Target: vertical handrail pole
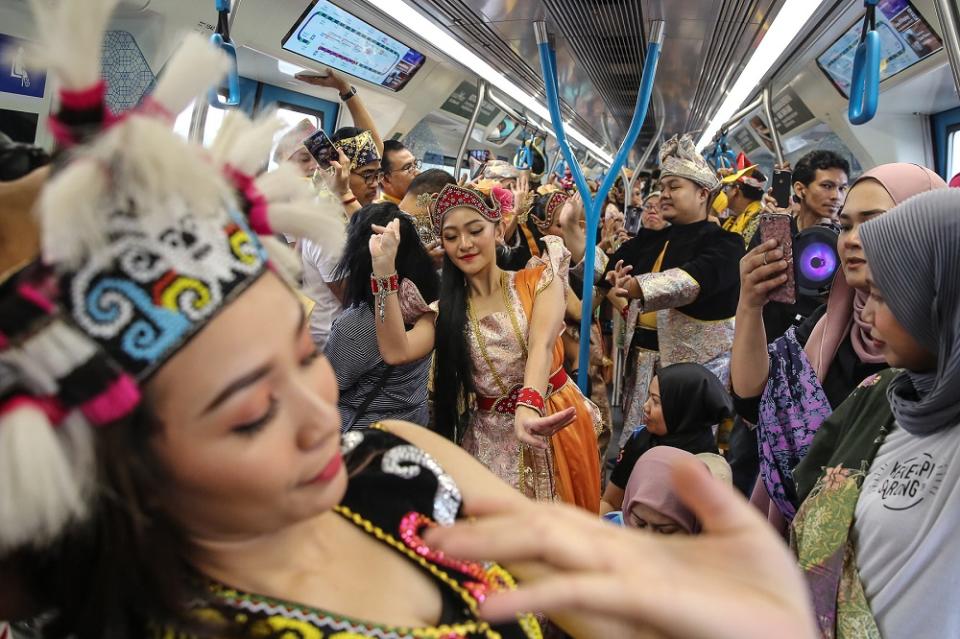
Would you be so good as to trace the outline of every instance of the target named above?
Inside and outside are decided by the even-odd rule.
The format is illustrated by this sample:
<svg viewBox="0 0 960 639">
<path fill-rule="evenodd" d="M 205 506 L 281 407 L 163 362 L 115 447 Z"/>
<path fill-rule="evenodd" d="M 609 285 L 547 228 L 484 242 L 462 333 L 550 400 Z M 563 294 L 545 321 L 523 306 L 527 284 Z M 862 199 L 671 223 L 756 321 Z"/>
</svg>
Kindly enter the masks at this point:
<svg viewBox="0 0 960 639">
<path fill-rule="evenodd" d="M 777 128 L 772 107 L 772 98 L 770 88 L 768 84 L 764 89 L 762 95 L 762 101 L 764 110 L 770 131 L 778 166 L 784 166 L 784 158 L 782 150 L 781 140 L 779 132 Z"/>
<path fill-rule="evenodd" d="M 644 168 L 650 157 L 662 138 L 665 125 L 665 116 L 662 96 L 659 91 L 655 91 L 653 96 L 654 114 L 660 113 L 660 117 L 657 121 L 657 127 L 656 132 L 644 151 L 638 163 L 630 184 L 630 193 L 632 191 L 639 174 Z"/>
<path fill-rule="evenodd" d="M 460 178 L 460 173 L 469 141 L 476 124 L 481 111 L 483 102 L 486 96 L 487 84 L 485 80 L 480 78 L 477 84 L 477 102 L 467 125 L 458 153 L 455 170 L 455 176 L 458 181 Z"/>
<path fill-rule="evenodd" d="M 958 96 L 960 96 L 960 9 L 957 5 L 955 0 L 936 0 L 935 4 L 942 29 L 942 33 Z"/>
<path fill-rule="evenodd" d="M 641 82 L 634 113 L 627 133 L 595 197 L 591 197 L 581 168 L 574 158 L 567 141 L 560 106 L 555 54 L 544 22 L 534 22 L 534 28 L 539 50 L 549 110 L 557 138 L 584 201 L 586 213 L 586 250 L 584 258 L 584 279 L 582 299 L 583 303 L 580 331 L 578 386 L 586 394 L 588 381 L 590 332 L 592 320 L 596 236 L 602 205 L 641 130 L 650 102 L 664 35 L 664 21 L 653 21 Z"/>
</svg>

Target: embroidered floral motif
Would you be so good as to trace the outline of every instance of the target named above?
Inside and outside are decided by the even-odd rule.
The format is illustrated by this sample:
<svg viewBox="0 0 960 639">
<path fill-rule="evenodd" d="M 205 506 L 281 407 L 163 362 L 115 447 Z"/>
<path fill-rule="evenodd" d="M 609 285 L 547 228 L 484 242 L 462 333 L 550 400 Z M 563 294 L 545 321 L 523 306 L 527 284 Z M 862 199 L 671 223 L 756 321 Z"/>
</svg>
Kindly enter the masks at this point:
<svg viewBox="0 0 960 639">
<path fill-rule="evenodd" d="M 762 396 L 759 409 L 758 437 L 761 460 L 761 477 L 772 501 L 789 522 L 797 512 L 793 504 L 796 497 L 792 470 L 805 456 L 816 433 L 833 410 L 814 371 L 795 337 L 795 329 L 791 328 L 786 335 L 770 345 L 770 376 Z"/>
</svg>

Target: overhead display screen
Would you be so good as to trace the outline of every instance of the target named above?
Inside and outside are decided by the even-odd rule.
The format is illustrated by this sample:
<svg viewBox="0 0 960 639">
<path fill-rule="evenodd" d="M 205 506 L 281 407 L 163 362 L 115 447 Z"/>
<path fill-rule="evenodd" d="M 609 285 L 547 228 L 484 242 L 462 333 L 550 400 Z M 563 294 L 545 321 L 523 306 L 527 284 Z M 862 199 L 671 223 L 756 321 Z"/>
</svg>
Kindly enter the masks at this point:
<svg viewBox="0 0 960 639">
<path fill-rule="evenodd" d="M 942 48 L 942 42 L 930 26 L 908 0 L 880 0 L 877 7 L 877 27 L 881 43 L 881 82 L 933 54 Z M 862 18 L 817 58 L 818 65 L 843 95 L 849 97 L 855 53 L 858 46 L 863 24 Z"/>
<path fill-rule="evenodd" d="M 313 0 L 281 42 L 282 49 L 394 91 L 400 91 L 425 63 L 425 56 L 375 28 L 366 22 L 336 6 L 327 0 Z"/>
</svg>

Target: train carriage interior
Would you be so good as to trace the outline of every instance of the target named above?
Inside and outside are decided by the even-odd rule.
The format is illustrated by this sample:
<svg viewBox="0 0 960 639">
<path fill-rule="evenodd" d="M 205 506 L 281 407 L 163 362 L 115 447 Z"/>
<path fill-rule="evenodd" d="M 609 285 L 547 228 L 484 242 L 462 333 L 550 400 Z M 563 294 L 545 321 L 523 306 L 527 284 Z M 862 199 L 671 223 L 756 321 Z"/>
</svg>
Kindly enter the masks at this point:
<svg viewBox="0 0 960 639">
<path fill-rule="evenodd" d="M 960 0 L 0 0 L 0 639 L 116 636 L 353 638 L 890 637 L 960 637 L 956 497 L 960 479 L 960 288 Z M 670 574 L 668 597 L 648 584 Z M 307 569 L 275 549 L 296 547 Z"/>
</svg>

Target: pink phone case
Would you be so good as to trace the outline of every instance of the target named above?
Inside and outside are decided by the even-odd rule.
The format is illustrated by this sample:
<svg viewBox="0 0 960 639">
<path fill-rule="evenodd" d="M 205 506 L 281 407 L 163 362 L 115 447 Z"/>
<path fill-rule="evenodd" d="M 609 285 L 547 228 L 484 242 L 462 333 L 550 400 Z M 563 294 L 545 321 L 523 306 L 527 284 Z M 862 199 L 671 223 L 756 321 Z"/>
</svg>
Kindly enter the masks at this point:
<svg viewBox="0 0 960 639">
<path fill-rule="evenodd" d="M 762 214 L 759 225 L 761 241 L 765 242 L 771 239 L 776 239 L 788 263 L 787 276 L 787 282 L 773 290 L 769 295 L 769 300 L 786 304 L 796 304 L 797 297 L 792 240 L 791 216 L 782 214 Z"/>
</svg>

